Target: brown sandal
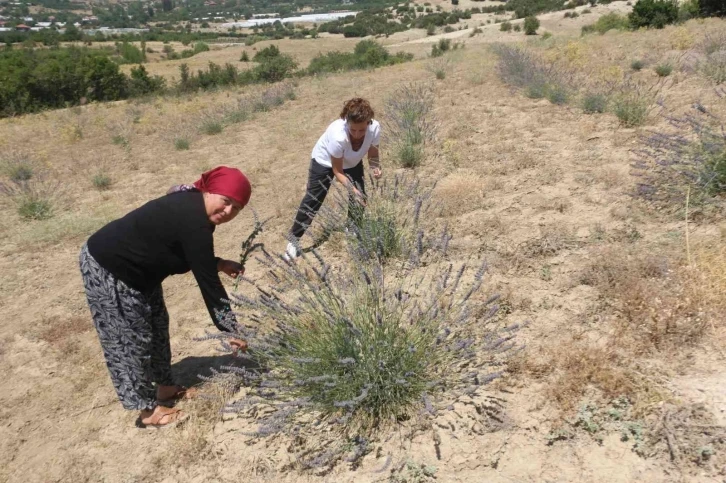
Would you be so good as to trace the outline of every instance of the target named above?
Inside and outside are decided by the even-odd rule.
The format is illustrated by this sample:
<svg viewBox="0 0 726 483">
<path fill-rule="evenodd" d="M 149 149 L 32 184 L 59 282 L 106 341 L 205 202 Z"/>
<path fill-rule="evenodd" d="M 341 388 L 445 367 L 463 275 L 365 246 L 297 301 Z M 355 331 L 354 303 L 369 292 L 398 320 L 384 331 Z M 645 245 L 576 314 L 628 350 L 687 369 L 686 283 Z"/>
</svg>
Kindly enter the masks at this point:
<svg viewBox="0 0 726 483">
<path fill-rule="evenodd" d="M 188 416 L 181 411 L 182 410 L 176 409 L 170 412 L 162 414 L 152 415 L 152 421 L 147 423 L 142 422 L 142 416 L 140 415 L 135 422 L 136 427 L 142 429 L 152 428 L 159 429 L 173 427 L 185 420 Z"/>
</svg>

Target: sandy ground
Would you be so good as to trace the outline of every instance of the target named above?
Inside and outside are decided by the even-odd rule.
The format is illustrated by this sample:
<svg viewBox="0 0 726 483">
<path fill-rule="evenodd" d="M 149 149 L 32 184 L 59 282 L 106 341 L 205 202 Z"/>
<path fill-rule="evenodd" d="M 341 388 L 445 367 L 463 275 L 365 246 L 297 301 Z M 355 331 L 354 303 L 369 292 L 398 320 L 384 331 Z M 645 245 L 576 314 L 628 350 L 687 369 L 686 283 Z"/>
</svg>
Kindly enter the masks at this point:
<svg viewBox="0 0 726 483">
<path fill-rule="evenodd" d="M 467 47 L 450 55 L 446 79 L 436 83 L 425 55 L 432 40 L 413 33 L 395 34 L 386 43 L 417 53 L 419 61 L 383 69 L 299 80 L 296 99 L 214 136 L 196 134 L 199 121 L 250 90 L 229 90 L 186 97 L 87 106 L 0 121 L 0 150 L 25 154 L 62 183 L 56 188 L 60 212 L 48 222 L 21 222 L 12 206 L 3 204 L 0 220 L 0 368 L 0 480 L 13 482 L 252 481 L 387 481 L 390 469 L 410 461 L 436 467 L 436 481 L 539 482 L 716 482 L 725 478 L 721 455 L 704 465 L 674 464 L 665 448 L 648 458 L 639 457 L 617 431 L 603 433 L 602 442 L 582 431 L 553 444 L 551 433 L 574 416 L 559 409 L 550 398 L 552 381 L 514 372 L 479 398 L 436 417 L 431 424 L 442 429 L 438 456 L 429 430 L 401 431 L 380 443 L 380 456 L 368 455 L 356 471 L 343 464 L 325 476 L 285 468 L 293 460 L 284 436 L 258 442 L 242 434 L 255 424 L 244 417 L 213 417 L 207 422 L 171 431 L 139 431 L 132 426 L 136 415 L 124 411 L 115 397 L 89 316 L 77 267 L 78 249 L 93 230 L 163 192 L 172 184 L 193 181 L 202 170 L 221 163 L 238 167 L 250 175 L 254 188 L 252 203 L 262 217 L 274 216 L 262 238 L 272 250 L 283 250 L 283 237 L 304 189 L 309 151 L 323 128 L 335 117 L 342 101 L 353 96 L 367 96 L 385 119 L 384 100 L 403 82 L 426 81 L 435 88 L 439 138 L 417 174 L 427 183 L 438 181 L 437 194 L 447 205 L 444 215 L 453 229 L 452 261 L 481 254 L 493 262 L 487 291 L 502 293 L 507 303 L 507 322 L 531 321 L 519 336 L 533 354 L 546 349 L 567 351 L 573 337 L 603 337 L 613 314 L 603 310 L 597 289 L 577 282 L 577 275 L 605 244 L 592 234 L 606 232 L 605 240 L 615 240 L 636 226 L 642 250 L 661 251 L 684 245 L 683 223 L 650 214 L 628 195 L 633 183 L 629 166 L 643 130 L 621 128 L 613 114 L 587 116 L 580 109 L 531 100 L 503 85 L 495 74 L 495 57 L 484 44 L 491 40 L 524 40 L 524 35 L 504 34 L 491 24 L 479 36 L 460 35 Z M 723 325 L 718 325 L 704 343 L 669 354 L 642 355 L 641 366 L 658 374 L 670 402 L 701 405 L 716 428 L 726 423 L 726 376 L 723 371 Z M 545 53 L 568 52 L 573 61 L 592 65 L 591 72 L 625 69 L 634 57 L 664 58 L 682 33 L 674 27 L 658 32 L 611 34 L 578 40 L 580 26 L 608 8 L 623 8 L 620 1 L 576 19 L 562 20 L 562 12 L 542 16 L 543 30 L 555 32 L 554 38 L 534 46 Z M 212 327 L 192 276 L 172 277 L 163 284 L 172 322 L 173 371 L 181 383 L 191 384 L 229 360 L 215 352 L 214 343 L 193 341 Z M 680 74 L 666 92 L 671 110 L 683 113 L 696 98 L 708 106 L 721 104 L 706 80 Z M 528 244 L 552 226 L 571 233 L 573 242 L 547 258 L 515 253 L 510 249 Z M 248 211 L 215 234 L 217 254 L 234 258 L 252 223 Z M 355 41 L 323 40 L 279 43 L 302 62 L 317 49 L 350 49 Z M 723 226 L 712 223 L 692 226 L 691 241 L 724 245 Z M 494 399 L 502 400 L 498 424 L 474 410 Z M 90 177 L 101 169 L 115 181 L 109 191 L 94 191 Z M 233 47 L 196 56 L 194 61 L 239 57 L 242 48 Z M 696 39 L 706 29 L 722 29 L 722 22 L 690 23 L 685 33 Z M 186 132 L 192 140 L 190 151 L 174 151 L 173 139 Z M 383 145 L 384 167 L 391 176 L 390 154 Z M 116 135 L 126 136 L 128 148 L 111 143 Z M 644 130 L 664 125 L 655 114 Z M 254 277 L 259 267 L 252 262 L 247 273 Z"/>
</svg>

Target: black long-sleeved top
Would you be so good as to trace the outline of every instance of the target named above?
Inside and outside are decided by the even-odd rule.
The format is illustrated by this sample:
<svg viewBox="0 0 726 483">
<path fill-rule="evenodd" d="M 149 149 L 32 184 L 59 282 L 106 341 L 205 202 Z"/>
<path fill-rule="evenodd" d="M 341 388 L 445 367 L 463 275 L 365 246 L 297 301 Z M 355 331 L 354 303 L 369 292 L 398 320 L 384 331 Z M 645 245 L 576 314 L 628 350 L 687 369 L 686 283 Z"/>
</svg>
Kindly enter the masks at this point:
<svg viewBox="0 0 726 483">
<path fill-rule="evenodd" d="M 89 252 L 101 266 L 129 286 L 144 293 L 156 287 L 169 275 L 186 273 L 191 270 L 195 277 L 213 322 L 221 331 L 227 331 L 219 323 L 215 315 L 215 310 L 226 312 L 230 310 L 226 292 L 219 278 L 213 243 L 214 226 L 207 217 L 202 192 L 191 191 L 169 194 L 151 201 L 123 217 L 108 224 L 91 236 L 88 241 Z"/>
</svg>

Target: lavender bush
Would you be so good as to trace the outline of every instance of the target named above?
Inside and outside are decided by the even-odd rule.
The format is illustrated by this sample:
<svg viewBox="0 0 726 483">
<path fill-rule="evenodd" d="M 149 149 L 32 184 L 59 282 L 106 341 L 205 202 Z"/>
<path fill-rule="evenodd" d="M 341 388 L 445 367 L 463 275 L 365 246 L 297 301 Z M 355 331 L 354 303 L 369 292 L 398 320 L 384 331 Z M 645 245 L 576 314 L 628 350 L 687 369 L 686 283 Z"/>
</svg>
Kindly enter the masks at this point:
<svg viewBox="0 0 726 483">
<path fill-rule="evenodd" d="M 258 434 L 265 435 L 295 428 L 300 423 L 295 417 L 302 411 L 312 411 L 329 423 L 346 423 L 346 427 L 371 429 L 385 422 L 409 417 L 422 410 L 433 414 L 437 396 L 446 393 L 450 398 L 472 394 L 501 374 L 495 368 L 501 355 L 512 348 L 515 327 L 498 328 L 493 315 L 497 314 L 496 295 L 484 300 L 478 295 L 487 267 L 483 263 L 472 276 L 468 266 L 436 265 L 433 276 L 429 271 L 416 275 L 411 272 L 389 273 L 376 261 L 367 264 L 357 263 L 353 273 L 335 270 L 315 252 L 292 264 L 265 253 L 261 261 L 269 275 L 263 280 L 242 279 L 253 295 L 233 294 L 233 302 L 255 323 L 255 327 L 224 322 L 229 325 L 233 335 L 248 341 L 250 357 L 260 369 L 228 368 L 253 387 L 247 397 L 233 404 L 228 410 L 244 410 L 257 403 L 265 403 L 275 409 L 264 416 Z M 208 336 L 222 339 L 228 336 L 224 334 Z"/>
<path fill-rule="evenodd" d="M 416 266 L 423 261 L 431 262 L 446 254 L 451 236 L 446 226 L 438 226 L 437 219 L 442 207 L 433 198 L 433 186 L 423 186 L 415 176 L 396 174 L 393 178 L 368 179 L 365 207 L 358 203 L 352 193 L 336 184 L 330 187 L 325 203 L 317 215 L 312 228 L 306 231 L 305 237 L 312 240 L 301 244 L 301 251 L 306 254 L 319 247 L 330 238 L 333 233 L 344 232 L 348 255 L 354 260 L 364 261 L 375 258 L 382 263 L 396 260 Z M 435 233 L 431 237 L 426 233 Z"/>
<path fill-rule="evenodd" d="M 58 201 L 62 196 L 61 191 L 61 184 L 58 180 L 52 179 L 39 173 L 29 179 L 6 182 L 0 182 L 0 193 L 15 206 L 20 217 L 26 220 L 43 220 L 51 218 L 54 214 L 57 207 Z"/>
<path fill-rule="evenodd" d="M 693 104 L 694 112 L 681 117 L 672 117 L 668 119 L 674 129 L 668 132 L 655 132 L 645 139 L 645 147 L 637 152 L 638 160 L 634 165 L 639 181 L 637 187 L 637 195 L 655 202 L 665 207 L 683 207 L 688 194 L 692 205 L 708 204 L 723 209 L 723 195 L 726 191 L 726 136 L 722 119 L 714 115 L 705 107 L 700 104 Z"/>
<path fill-rule="evenodd" d="M 496 44 L 492 48 L 499 58 L 497 68 L 500 78 L 506 83 L 523 90 L 527 96 L 535 99 L 548 98 L 552 103 L 559 104 L 565 103 L 575 89 L 573 85 L 574 74 L 563 67 L 552 63 L 547 63 L 531 52 L 519 47 L 501 44 Z"/>
<path fill-rule="evenodd" d="M 421 83 L 402 84 L 385 102 L 384 131 L 387 143 L 391 146 L 394 153 L 394 157 L 401 166 L 412 168 L 420 165 L 423 159 L 425 144 L 435 138 L 437 128 L 433 114 L 433 89 L 429 84 Z"/>
</svg>

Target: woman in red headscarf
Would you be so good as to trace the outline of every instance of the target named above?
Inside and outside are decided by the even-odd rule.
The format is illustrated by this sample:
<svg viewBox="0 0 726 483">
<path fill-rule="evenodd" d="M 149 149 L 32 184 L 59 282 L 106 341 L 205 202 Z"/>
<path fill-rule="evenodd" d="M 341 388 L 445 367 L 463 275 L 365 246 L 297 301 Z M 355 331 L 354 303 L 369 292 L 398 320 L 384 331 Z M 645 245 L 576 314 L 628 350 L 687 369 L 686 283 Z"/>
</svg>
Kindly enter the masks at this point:
<svg viewBox="0 0 726 483">
<path fill-rule="evenodd" d="M 251 194 L 251 186 L 244 174 L 235 168 L 218 167 L 205 173 L 195 183 L 151 201 L 103 227 L 89 238 L 80 253 L 80 266 L 88 302 L 114 387 L 124 408 L 141 412 L 136 422 L 137 427 L 160 427 L 179 421 L 183 414 L 178 409 L 166 407 L 167 403 L 190 395 L 184 387 L 175 384 L 172 378 L 169 336 L 169 316 L 165 306 L 161 283 L 167 276 L 192 271 L 213 322 L 222 331 L 229 331 L 226 326 L 236 322 L 218 272 L 237 278 L 242 269 L 240 263 L 215 257 L 213 235 L 216 226 L 231 221 L 248 202 Z M 231 337 L 229 343 L 238 350 L 246 350 L 246 342 Z"/>
</svg>

